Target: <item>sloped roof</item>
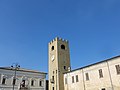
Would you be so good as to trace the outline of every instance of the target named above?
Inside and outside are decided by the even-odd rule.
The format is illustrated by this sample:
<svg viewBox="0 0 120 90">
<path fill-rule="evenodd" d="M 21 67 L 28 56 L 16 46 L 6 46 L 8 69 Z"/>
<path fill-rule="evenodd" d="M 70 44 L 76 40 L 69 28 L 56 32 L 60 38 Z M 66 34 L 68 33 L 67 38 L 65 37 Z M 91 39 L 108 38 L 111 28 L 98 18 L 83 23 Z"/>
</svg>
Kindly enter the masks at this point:
<svg viewBox="0 0 120 90">
<path fill-rule="evenodd" d="M 120 58 L 120 55 L 114 57 L 104 60 L 103 60 L 99 62 L 98 62 L 88 65 L 75 69 L 70 71 L 71 72 L 65 72 L 68 73 L 73 72 L 77 70 L 78 70 L 92 66 L 98 64 L 105 62 L 107 62 L 116 58 Z"/>
</svg>

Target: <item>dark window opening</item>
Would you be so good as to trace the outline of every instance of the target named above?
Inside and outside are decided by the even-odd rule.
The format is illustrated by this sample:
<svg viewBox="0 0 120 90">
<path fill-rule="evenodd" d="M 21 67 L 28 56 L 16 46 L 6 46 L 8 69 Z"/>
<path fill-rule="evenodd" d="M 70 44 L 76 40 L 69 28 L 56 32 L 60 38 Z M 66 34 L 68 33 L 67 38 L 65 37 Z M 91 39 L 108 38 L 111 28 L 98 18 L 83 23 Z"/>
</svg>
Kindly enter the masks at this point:
<svg viewBox="0 0 120 90">
<path fill-rule="evenodd" d="M 22 87 L 25 87 L 25 80 L 22 80 Z"/>
<path fill-rule="evenodd" d="M 6 78 L 3 78 L 2 83 L 3 84 L 5 84 L 6 80 Z"/>
<path fill-rule="evenodd" d="M 66 66 L 64 66 L 64 70 L 66 70 Z"/>
<path fill-rule="evenodd" d="M 54 81 L 54 76 L 52 76 L 52 80 Z"/>
<path fill-rule="evenodd" d="M 54 90 L 54 86 L 53 89 Z"/>
<path fill-rule="evenodd" d="M 117 74 L 120 74 L 120 65 L 115 65 Z"/>
<path fill-rule="evenodd" d="M 13 85 L 15 85 L 16 81 L 15 77 L 13 80 Z"/>
<path fill-rule="evenodd" d="M 76 82 L 80 81 L 78 79 L 78 75 L 76 75 Z"/>
<path fill-rule="evenodd" d="M 31 86 L 34 86 L 34 80 L 31 81 Z"/>
<path fill-rule="evenodd" d="M 64 49 L 65 51 L 65 45 L 61 45 L 61 49 Z"/>
<path fill-rule="evenodd" d="M 42 81 L 40 81 L 39 84 L 39 86 L 42 86 Z"/>
<path fill-rule="evenodd" d="M 86 80 L 89 80 L 89 74 L 88 73 L 84 74 L 86 75 Z"/>
<path fill-rule="evenodd" d="M 100 89 L 103 90 L 105 90 L 105 88 Z"/>
<path fill-rule="evenodd" d="M 99 69 L 99 77 L 102 78 L 103 76 L 103 74 L 102 69 Z"/>
<path fill-rule="evenodd" d="M 74 76 L 72 76 L 72 83 L 74 83 Z"/>
<path fill-rule="evenodd" d="M 54 46 L 52 46 L 51 50 L 53 51 L 54 50 Z"/>
</svg>

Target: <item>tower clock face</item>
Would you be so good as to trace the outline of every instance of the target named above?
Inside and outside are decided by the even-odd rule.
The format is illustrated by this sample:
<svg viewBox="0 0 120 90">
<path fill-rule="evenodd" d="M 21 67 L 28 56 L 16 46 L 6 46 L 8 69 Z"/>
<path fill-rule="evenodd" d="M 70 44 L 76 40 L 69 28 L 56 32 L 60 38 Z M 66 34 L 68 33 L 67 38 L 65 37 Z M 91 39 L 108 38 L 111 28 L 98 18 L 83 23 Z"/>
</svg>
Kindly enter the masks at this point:
<svg viewBox="0 0 120 90">
<path fill-rule="evenodd" d="M 53 54 L 51 57 L 51 61 L 54 61 L 55 57 Z"/>
</svg>

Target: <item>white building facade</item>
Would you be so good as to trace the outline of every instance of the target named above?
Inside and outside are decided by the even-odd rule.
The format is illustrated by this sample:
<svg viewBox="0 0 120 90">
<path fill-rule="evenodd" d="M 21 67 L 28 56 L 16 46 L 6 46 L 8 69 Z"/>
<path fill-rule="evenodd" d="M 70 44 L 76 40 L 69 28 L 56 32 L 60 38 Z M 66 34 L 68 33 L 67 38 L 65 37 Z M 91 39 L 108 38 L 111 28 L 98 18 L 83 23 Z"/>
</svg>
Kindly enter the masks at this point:
<svg viewBox="0 0 120 90">
<path fill-rule="evenodd" d="M 16 71 L 16 76 L 14 80 L 15 72 L 15 70 L 13 68 L 7 67 L 0 67 L 0 90 L 13 90 L 14 87 L 14 90 L 46 90 L 46 73 L 33 70 L 21 69 L 21 68 Z"/>
<path fill-rule="evenodd" d="M 64 74 L 64 90 L 120 90 L 120 56 L 119 56 L 106 60 L 93 64 L 77 69 Z"/>
</svg>

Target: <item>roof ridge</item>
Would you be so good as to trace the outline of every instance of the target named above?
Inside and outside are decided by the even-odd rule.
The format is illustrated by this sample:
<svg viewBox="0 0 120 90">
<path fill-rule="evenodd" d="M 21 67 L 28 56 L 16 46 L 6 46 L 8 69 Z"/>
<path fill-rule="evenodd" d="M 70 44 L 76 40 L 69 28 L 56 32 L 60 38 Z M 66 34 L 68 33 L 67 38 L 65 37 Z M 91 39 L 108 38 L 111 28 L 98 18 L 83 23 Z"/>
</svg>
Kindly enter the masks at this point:
<svg viewBox="0 0 120 90">
<path fill-rule="evenodd" d="M 84 66 L 81 67 L 70 71 L 71 72 L 85 68 L 90 66 L 98 64 L 104 62 L 112 60 L 112 59 L 120 57 L 120 55 L 116 56 L 100 61 L 92 64 L 91 64 Z M 67 72 L 65 73 L 70 73 L 68 72 Z"/>
</svg>

